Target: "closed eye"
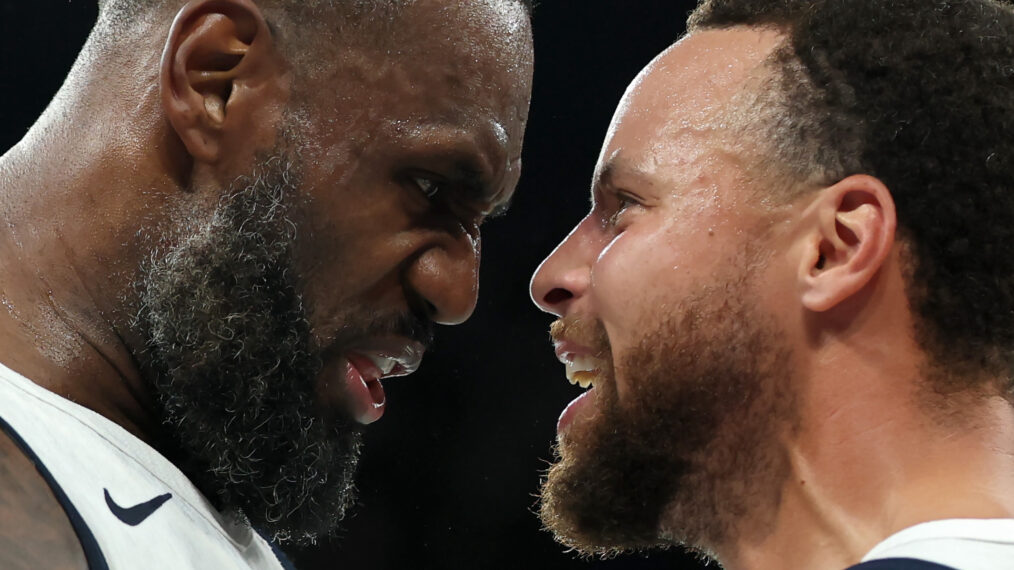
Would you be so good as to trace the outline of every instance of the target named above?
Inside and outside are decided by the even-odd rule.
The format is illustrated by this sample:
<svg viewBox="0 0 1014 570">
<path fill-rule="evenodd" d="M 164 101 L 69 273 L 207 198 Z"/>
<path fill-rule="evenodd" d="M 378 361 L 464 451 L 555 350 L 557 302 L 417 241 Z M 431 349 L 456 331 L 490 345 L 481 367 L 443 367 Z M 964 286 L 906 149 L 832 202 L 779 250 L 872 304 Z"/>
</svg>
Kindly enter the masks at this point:
<svg viewBox="0 0 1014 570">
<path fill-rule="evenodd" d="M 628 194 L 622 192 L 617 194 L 617 204 L 618 202 L 617 210 L 620 211 L 624 210 L 632 206 L 637 205 L 640 203 L 637 199 L 633 197 Z"/>
</svg>

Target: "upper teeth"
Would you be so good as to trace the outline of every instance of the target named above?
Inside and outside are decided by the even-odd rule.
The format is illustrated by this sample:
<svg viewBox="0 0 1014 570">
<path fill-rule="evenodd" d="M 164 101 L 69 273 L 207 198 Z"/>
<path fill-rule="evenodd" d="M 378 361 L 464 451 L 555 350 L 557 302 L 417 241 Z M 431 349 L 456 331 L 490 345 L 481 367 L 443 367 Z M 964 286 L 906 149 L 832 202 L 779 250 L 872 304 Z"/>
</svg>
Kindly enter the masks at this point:
<svg viewBox="0 0 1014 570">
<path fill-rule="evenodd" d="M 600 370 L 600 360 L 592 356 L 587 356 L 567 355 L 563 360 L 566 370 L 566 375 L 571 384 L 575 384 L 585 388 L 592 386 Z"/>
<path fill-rule="evenodd" d="M 356 350 L 358 353 L 370 359 L 375 366 L 381 371 L 382 376 L 389 377 L 394 372 L 393 376 L 402 376 L 410 374 L 416 371 L 420 364 L 424 350 L 423 346 L 416 343 L 392 347 L 365 349 Z"/>
<path fill-rule="evenodd" d="M 391 372 L 398 363 L 399 362 L 390 356 L 374 353 L 364 353 L 363 355 L 370 359 L 373 363 L 381 372 L 385 376 Z"/>
</svg>

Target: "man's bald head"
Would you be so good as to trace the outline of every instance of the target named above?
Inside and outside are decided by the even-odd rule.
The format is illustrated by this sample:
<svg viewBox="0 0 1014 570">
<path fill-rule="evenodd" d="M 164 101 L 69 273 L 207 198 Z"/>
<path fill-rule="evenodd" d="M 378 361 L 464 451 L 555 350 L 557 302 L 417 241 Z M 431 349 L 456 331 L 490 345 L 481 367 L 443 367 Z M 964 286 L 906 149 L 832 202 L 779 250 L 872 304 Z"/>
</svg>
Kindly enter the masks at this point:
<svg viewBox="0 0 1014 570">
<path fill-rule="evenodd" d="M 413 4 L 415 0 L 263 0 L 256 3 L 267 13 L 301 27 L 326 25 L 337 31 L 354 31 L 388 22 L 406 7 Z M 99 0 L 100 22 L 105 23 L 112 29 L 122 29 L 141 19 L 171 11 L 176 12 L 186 3 L 181 0 Z M 520 4 L 530 14 L 532 7 L 531 0 L 504 0 L 504 4 Z"/>
<path fill-rule="evenodd" d="M 413 38 L 396 38 L 391 32 L 400 15 L 418 0 L 261 0 L 256 2 L 276 38 L 279 49 L 300 68 L 310 72 L 322 69 L 329 59 L 335 47 L 362 44 L 379 48 L 388 46 L 387 42 L 410 42 Z M 100 12 L 93 39 L 99 46 L 107 46 L 134 37 L 149 38 L 153 35 L 145 24 L 155 23 L 164 24 L 187 3 L 183 0 L 98 0 Z M 529 16 L 532 8 L 531 0 L 497 0 L 505 6 L 522 6 Z"/>
</svg>

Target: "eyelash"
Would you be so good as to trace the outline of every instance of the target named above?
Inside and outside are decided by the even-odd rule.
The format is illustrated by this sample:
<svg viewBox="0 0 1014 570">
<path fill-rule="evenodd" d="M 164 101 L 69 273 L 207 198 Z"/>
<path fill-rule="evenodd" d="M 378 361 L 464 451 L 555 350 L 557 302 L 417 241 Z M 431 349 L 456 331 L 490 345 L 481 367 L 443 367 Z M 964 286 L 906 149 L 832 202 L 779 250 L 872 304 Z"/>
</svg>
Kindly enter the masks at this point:
<svg viewBox="0 0 1014 570">
<path fill-rule="evenodd" d="M 441 183 L 427 177 L 421 176 L 413 176 L 412 179 L 413 182 L 428 200 L 432 200 L 439 194 L 442 188 Z"/>
<path fill-rule="evenodd" d="M 619 221 L 620 216 L 630 208 L 628 207 L 640 205 L 639 201 L 630 195 L 619 191 L 616 195 L 617 206 L 610 217 L 609 222 L 611 226 L 615 226 Z"/>
<path fill-rule="evenodd" d="M 454 186 L 430 176 L 415 175 L 410 177 L 412 182 L 423 196 L 437 207 L 446 210 L 457 218 L 468 233 L 474 233 L 486 218 L 486 216 L 473 211 L 462 205 L 453 205 Z M 452 191 L 450 196 L 440 196 L 445 193 Z M 474 225 L 476 230 L 467 230 Z M 460 209 L 465 208 L 466 212 Z"/>
</svg>

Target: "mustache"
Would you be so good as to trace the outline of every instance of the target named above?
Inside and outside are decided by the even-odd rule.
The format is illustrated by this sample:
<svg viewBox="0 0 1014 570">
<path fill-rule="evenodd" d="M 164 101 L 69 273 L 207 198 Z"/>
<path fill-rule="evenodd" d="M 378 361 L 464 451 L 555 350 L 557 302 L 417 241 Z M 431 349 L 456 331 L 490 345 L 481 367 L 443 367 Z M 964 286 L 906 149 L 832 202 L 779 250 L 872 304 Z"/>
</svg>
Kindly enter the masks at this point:
<svg viewBox="0 0 1014 570">
<path fill-rule="evenodd" d="M 338 355 L 351 344 L 363 338 L 396 336 L 403 337 L 421 344 L 425 350 L 430 349 L 434 343 L 435 334 L 434 329 L 434 323 L 425 315 L 419 312 L 411 311 L 387 311 L 356 315 L 346 320 L 351 323 L 343 327 L 332 341 L 328 343 L 322 354 L 325 359 Z"/>
<path fill-rule="evenodd" d="M 550 326 L 550 339 L 555 343 L 566 341 L 572 342 L 588 348 L 594 352 L 596 357 L 607 358 L 611 353 L 611 344 L 603 323 L 598 319 L 580 316 L 567 316 L 554 321 Z"/>
<path fill-rule="evenodd" d="M 433 345 L 435 336 L 434 327 L 433 322 L 425 316 L 413 313 L 402 313 L 388 319 L 387 332 L 390 334 L 395 334 L 406 337 L 421 344 L 424 348 L 428 349 Z"/>
</svg>

